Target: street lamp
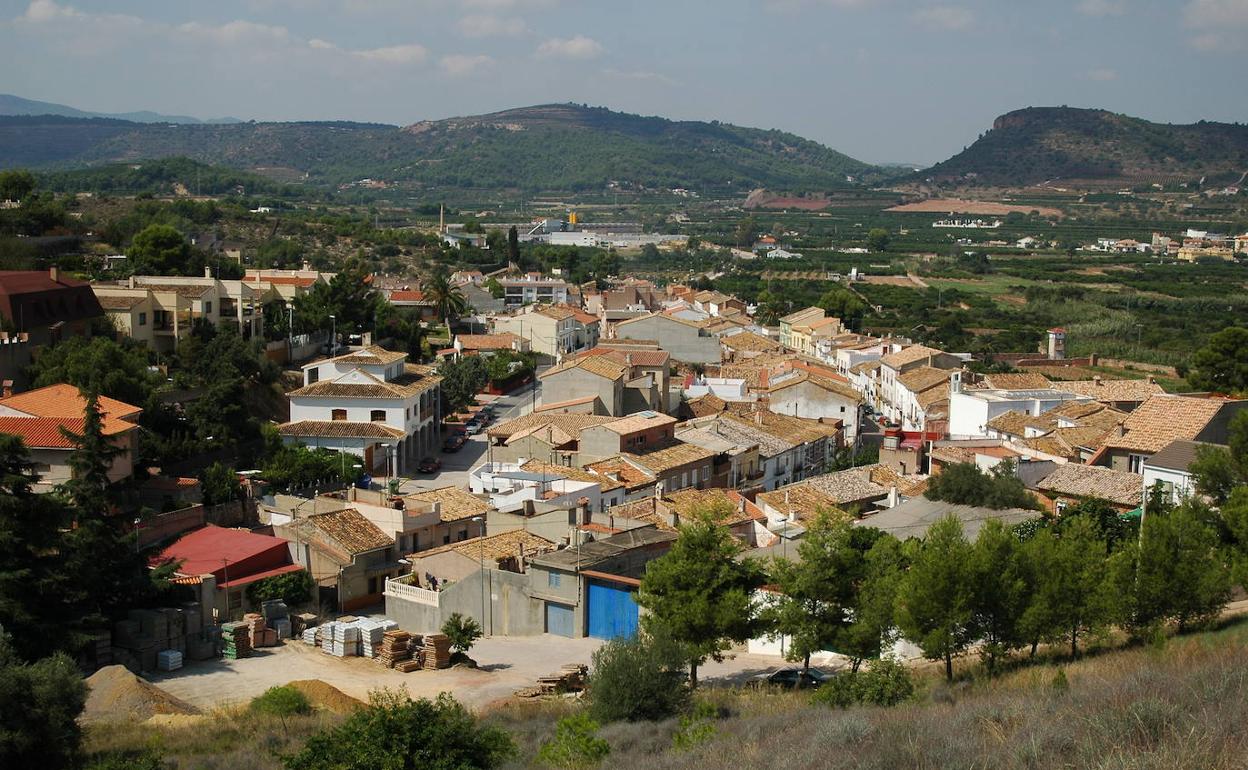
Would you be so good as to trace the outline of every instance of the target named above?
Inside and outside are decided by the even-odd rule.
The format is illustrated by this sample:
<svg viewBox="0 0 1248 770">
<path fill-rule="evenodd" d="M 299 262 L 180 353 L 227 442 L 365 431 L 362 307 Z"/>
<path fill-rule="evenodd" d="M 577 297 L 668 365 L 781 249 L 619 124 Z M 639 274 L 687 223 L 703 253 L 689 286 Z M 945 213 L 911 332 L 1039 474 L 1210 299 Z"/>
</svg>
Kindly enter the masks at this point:
<svg viewBox="0 0 1248 770">
<path fill-rule="evenodd" d="M 479 562 L 481 589 L 481 625 L 484 632 L 486 624 L 486 613 L 485 608 L 486 604 L 485 593 L 484 551 L 483 544 L 478 544 Z M 478 523 L 478 537 L 483 537 L 482 526 L 483 518 L 480 516 L 473 516 L 470 521 Z"/>
<path fill-rule="evenodd" d="M 330 356 L 336 355 L 336 316 L 330 313 L 329 318 L 331 321 Z"/>
</svg>

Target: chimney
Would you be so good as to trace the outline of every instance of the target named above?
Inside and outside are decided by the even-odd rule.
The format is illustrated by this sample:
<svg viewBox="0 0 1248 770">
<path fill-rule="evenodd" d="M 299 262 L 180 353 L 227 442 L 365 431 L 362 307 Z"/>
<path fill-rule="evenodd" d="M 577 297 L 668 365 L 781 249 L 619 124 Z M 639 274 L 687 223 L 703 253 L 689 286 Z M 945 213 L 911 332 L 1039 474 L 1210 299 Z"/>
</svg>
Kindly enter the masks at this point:
<svg viewBox="0 0 1248 770">
<path fill-rule="evenodd" d="M 0 385 L 0 392 L 2 392 L 2 397 L 7 398 L 13 395 L 13 379 L 5 379 Z"/>
<path fill-rule="evenodd" d="M 1146 376 L 1146 381 L 1150 384 L 1155 384 L 1155 379 L 1154 375 L 1150 374 Z"/>
<path fill-rule="evenodd" d="M 1125 435 L 1126 431 L 1124 423 L 1118 423 L 1115 427 L 1115 435 L 1117 438 L 1121 438 Z"/>
<path fill-rule="evenodd" d="M 204 270 L 204 278 L 213 278 L 212 267 L 208 265 L 205 265 Z"/>
<path fill-rule="evenodd" d="M 56 266 L 51 266 L 49 269 L 49 276 L 51 281 L 55 283 L 59 282 L 59 268 Z"/>
<path fill-rule="evenodd" d="M 764 421 L 763 417 L 762 410 L 756 410 L 754 414 L 755 416 L 755 421 L 756 425 L 762 426 Z"/>
<path fill-rule="evenodd" d="M 1093 375 L 1093 382 L 1095 387 L 1101 387 L 1103 384 L 1102 377 L 1099 375 Z"/>
</svg>

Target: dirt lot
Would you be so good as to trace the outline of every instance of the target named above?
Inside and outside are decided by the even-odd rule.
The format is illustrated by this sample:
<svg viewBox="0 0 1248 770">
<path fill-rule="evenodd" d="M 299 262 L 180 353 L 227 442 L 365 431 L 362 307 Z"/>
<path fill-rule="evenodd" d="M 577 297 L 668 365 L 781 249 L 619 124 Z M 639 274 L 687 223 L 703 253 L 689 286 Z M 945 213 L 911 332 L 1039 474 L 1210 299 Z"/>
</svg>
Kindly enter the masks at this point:
<svg viewBox="0 0 1248 770">
<path fill-rule="evenodd" d="M 562 664 L 587 663 L 602 641 L 588 638 L 572 639 L 542 635 L 531 637 L 496 637 L 480 640 L 470 653 L 481 667 L 477 670 L 458 668 L 405 674 L 384 668 L 370 658 L 337 658 L 297 641 L 288 641 L 282 647 L 260 649 L 250 658 L 191 663 L 177 672 L 151 674 L 151 681 L 180 700 L 204 710 L 231 703 L 244 703 L 269 688 L 297 680 L 320 680 L 353 697 L 366 701 L 370 690 L 405 687 L 413 697 L 433 697 L 445 690 L 470 707 L 481 708 L 507 699 L 518 689 L 535 684 L 536 677 L 557 671 Z M 708 662 L 699 674 L 706 681 L 737 682 L 784 664 L 781 659 L 740 653 L 721 663 Z"/>
<path fill-rule="evenodd" d="M 886 209 L 886 211 L 904 213 L 950 213 L 995 216 L 1004 216 L 1014 212 L 1026 214 L 1036 210 L 1043 216 L 1063 216 L 1059 209 L 1038 206 L 1016 205 L 992 202 L 967 200 L 952 198 L 939 198 L 896 206 Z"/>
</svg>

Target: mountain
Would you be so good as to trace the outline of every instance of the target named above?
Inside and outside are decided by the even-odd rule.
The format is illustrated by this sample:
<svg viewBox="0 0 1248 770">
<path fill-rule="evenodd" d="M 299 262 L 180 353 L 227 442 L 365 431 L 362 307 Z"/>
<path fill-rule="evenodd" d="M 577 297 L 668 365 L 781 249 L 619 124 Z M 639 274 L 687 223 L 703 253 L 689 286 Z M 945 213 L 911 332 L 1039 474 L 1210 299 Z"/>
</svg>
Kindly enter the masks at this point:
<svg viewBox="0 0 1248 770">
<path fill-rule="evenodd" d="M 990 130 L 959 154 L 920 173 L 919 178 L 999 186 L 1021 186 L 1056 180 L 1119 184 L 1185 181 L 1204 177 L 1238 179 L 1248 168 L 1248 125 L 1205 122 L 1188 125 L 1162 124 L 1101 110 L 1059 107 L 1022 109 L 998 117 Z"/>
<path fill-rule="evenodd" d="M 237 123 L 242 121 L 236 118 L 218 118 L 205 120 L 189 116 L 167 115 L 149 111 L 141 111 L 122 113 L 100 113 L 88 112 L 64 105 L 27 99 L 9 94 L 0 94 L 0 115 L 51 115 L 80 118 L 111 118 L 141 123 L 214 124 Z"/>
<path fill-rule="evenodd" d="M 144 124 L 110 119 L 49 116 L 0 117 L 0 166 L 69 167 L 179 156 L 242 169 L 292 171 L 314 183 L 338 184 L 368 177 L 419 187 L 564 191 L 601 190 L 614 182 L 623 187 L 673 188 L 742 193 L 760 187 L 792 193 L 848 187 L 848 176 L 870 175 L 875 168 L 814 142 L 781 131 L 747 128 L 716 122 L 674 121 L 570 104 L 536 106 L 483 115 L 417 123 L 406 127 L 348 122 L 300 122 L 199 125 Z"/>
</svg>

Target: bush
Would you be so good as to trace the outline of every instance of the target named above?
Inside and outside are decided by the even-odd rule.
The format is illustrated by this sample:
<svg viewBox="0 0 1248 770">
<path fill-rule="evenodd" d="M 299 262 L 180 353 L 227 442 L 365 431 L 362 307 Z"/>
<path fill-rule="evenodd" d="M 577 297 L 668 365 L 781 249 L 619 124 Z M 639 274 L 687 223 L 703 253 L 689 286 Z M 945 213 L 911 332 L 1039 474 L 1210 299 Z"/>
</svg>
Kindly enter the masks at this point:
<svg viewBox="0 0 1248 770">
<path fill-rule="evenodd" d="M 679 726 L 672 738 L 673 749 L 677 751 L 688 751 L 712 739 L 718 733 L 714 722 L 720 715 L 718 710 L 711 704 L 703 701 L 696 704 L 691 713 L 681 716 L 679 720 Z"/>
<path fill-rule="evenodd" d="M 82 730 L 76 720 L 85 705 L 86 687 L 73 661 L 62 653 L 28 664 L 21 661 L 12 650 L 7 636 L 0 630 L 0 768 L 18 768 L 37 767 L 47 770 L 77 767 Z"/>
<path fill-rule="evenodd" d="M 373 692 L 368 707 L 355 713 L 339 726 L 313 735 L 300 752 L 283 758 L 288 770 L 337 770 L 341 768 L 386 768 L 390 770 L 458 770 L 463 767 L 490 770 L 515 755 L 515 746 L 509 735 L 499 728 L 485 726 L 448 694 L 444 693 L 435 700 L 422 699 L 412 700 L 405 692 L 383 691 Z"/>
<path fill-rule="evenodd" d="M 87 770 L 164 770 L 168 767 L 157 750 L 146 749 L 123 751 L 112 751 L 93 756 L 85 766 Z"/>
<path fill-rule="evenodd" d="M 473 618 L 464 616 L 460 613 L 453 613 L 443 625 L 441 631 L 449 638 L 452 649 L 461 653 L 466 653 L 483 634 L 481 626 Z"/>
<path fill-rule="evenodd" d="M 262 601 L 280 599 L 291 605 L 304 604 L 312 599 L 315 584 L 310 574 L 304 570 L 295 572 L 273 576 L 259 580 L 249 585 L 246 590 L 246 595 L 251 604 L 258 604 Z"/>
<path fill-rule="evenodd" d="M 285 718 L 290 716 L 311 714 L 312 707 L 306 696 L 299 690 L 289 685 L 271 687 L 250 702 L 249 708 L 252 712 Z"/>
<path fill-rule="evenodd" d="M 583 768 L 595 765 L 609 754 L 610 747 L 607 741 L 597 736 L 596 733 L 600 725 L 582 712 L 560 719 L 557 724 L 555 737 L 543 744 L 538 753 L 538 761 L 555 768 Z"/>
<path fill-rule="evenodd" d="M 913 697 L 915 687 L 909 671 L 899 662 L 890 658 L 882 658 L 872 663 L 866 671 L 840 673 L 816 691 L 812 701 L 834 708 L 848 708 L 855 705 L 894 706 Z"/>
<path fill-rule="evenodd" d="M 675 715 L 685 708 L 689 700 L 689 691 L 685 684 L 684 656 L 678 646 L 667 640 L 640 639 L 636 640 L 612 640 L 594 652 L 587 687 L 587 693 L 592 717 L 603 723 L 620 720 L 635 721 L 658 721 Z"/>
</svg>

